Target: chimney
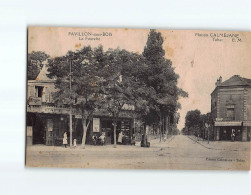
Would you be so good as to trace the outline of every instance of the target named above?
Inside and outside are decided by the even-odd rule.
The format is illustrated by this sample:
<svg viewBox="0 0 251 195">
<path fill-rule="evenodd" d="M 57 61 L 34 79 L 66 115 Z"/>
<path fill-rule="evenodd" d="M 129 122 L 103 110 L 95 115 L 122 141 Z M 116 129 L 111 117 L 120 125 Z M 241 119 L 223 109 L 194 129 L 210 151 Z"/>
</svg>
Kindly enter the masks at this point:
<svg viewBox="0 0 251 195">
<path fill-rule="evenodd" d="M 217 87 L 219 83 L 219 79 L 218 78 L 215 84 L 216 88 Z"/>
<path fill-rule="evenodd" d="M 222 82 L 222 77 L 220 75 L 219 80 L 219 84 L 223 83 Z"/>
<path fill-rule="evenodd" d="M 222 77 L 220 76 L 217 80 L 217 82 L 215 84 L 216 87 L 220 85 L 222 82 Z"/>
</svg>

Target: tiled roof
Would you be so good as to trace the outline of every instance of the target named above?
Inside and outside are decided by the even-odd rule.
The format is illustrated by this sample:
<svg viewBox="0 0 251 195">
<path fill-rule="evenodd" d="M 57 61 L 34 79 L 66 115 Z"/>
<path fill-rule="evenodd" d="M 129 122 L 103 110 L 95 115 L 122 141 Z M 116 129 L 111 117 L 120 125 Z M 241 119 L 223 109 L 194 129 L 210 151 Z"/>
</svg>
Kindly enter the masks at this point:
<svg viewBox="0 0 251 195">
<path fill-rule="evenodd" d="M 235 75 L 233 76 L 229 79 L 225 81 L 218 85 L 221 86 L 238 86 L 247 85 L 251 86 L 251 79 L 244 78 L 239 76 L 240 75 Z"/>
</svg>

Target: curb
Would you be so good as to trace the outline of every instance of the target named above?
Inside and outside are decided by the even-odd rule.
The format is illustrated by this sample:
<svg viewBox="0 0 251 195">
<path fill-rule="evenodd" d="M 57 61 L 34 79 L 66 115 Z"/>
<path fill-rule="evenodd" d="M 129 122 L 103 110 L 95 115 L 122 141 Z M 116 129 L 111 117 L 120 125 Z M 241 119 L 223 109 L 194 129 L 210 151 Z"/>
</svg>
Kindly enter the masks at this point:
<svg viewBox="0 0 251 195">
<path fill-rule="evenodd" d="M 202 144 L 196 140 L 188 136 L 187 135 L 188 138 L 194 141 L 205 148 L 213 150 L 217 150 L 228 151 L 241 151 L 239 150 L 231 150 L 216 148 L 208 147 Z"/>
</svg>

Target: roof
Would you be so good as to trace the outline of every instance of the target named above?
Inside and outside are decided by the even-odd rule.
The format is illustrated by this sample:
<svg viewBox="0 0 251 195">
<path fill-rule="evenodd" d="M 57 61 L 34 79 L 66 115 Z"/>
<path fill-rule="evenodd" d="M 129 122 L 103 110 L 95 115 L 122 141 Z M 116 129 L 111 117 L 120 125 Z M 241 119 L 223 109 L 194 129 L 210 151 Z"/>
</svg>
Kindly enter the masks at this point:
<svg viewBox="0 0 251 195">
<path fill-rule="evenodd" d="M 227 80 L 218 85 L 219 86 L 241 86 L 245 85 L 246 87 L 246 85 L 251 86 L 251 79 L 244 78 L 238 75 L 235 75 L 233 76 Z"/>
<path fill-rule="evenodd" d="M 251 79 L 244 78 L 238 75 L 233 75 L 232 77 L 225 81 L 219 84 L 215 88 L 211 94 L 211 95 L 215 92 L 218 87 L 227 87 L 231 86 L 229 87 L 234 86 L 232 87 L 237 86 L 251 86 Z"/>
<path fill-rule="evenodd" d="M 40 72 L 36 78 L 35 80 L 38 81 L 43 81 L 41 80 L 49 81 L 47 80 L 52 80 L 54 79 L 50 79 L 47 75 L 49 73 L 47 69 L 49 68 L 45 65 L 44 64 Z"/>
</svg>

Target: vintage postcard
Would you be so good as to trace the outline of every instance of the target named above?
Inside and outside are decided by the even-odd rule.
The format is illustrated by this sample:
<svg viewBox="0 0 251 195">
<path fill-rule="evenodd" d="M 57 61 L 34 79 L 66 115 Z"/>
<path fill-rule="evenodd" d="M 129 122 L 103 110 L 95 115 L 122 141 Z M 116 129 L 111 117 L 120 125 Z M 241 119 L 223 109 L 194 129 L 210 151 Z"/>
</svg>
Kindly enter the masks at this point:
<svg viewBox="0 0 251 195">
<path fill-rule="evenodd" d="M 251 32 L 184 30 L 88 28 L 52 27 L 37 27 L 28 27 L 27 82 L 26 125 L 26 167 L 42 167 L 140 169 L 233 170 L 250 170 L 251 91 Z"/>
</svg>

